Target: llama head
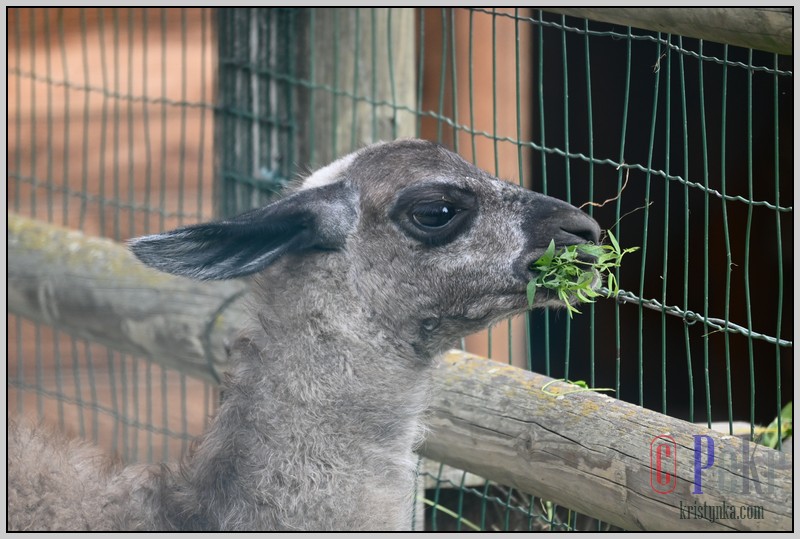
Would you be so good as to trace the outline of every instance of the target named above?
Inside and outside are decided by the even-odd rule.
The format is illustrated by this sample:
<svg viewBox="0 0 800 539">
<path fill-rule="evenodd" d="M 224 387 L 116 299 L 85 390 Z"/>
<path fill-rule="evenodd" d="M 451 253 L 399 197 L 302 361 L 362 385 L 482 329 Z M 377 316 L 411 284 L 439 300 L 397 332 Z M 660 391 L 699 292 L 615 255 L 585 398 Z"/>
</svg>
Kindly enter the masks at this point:
<svg viewBox="0 0 800 539">
<path fill-rule="evenodd" d="M 281 274 L 270 279 L 270 286 L 280 286 L 280 279 L 292 279 L 292 265 L 309 264 L 346 273 L 346 301 L 362 303 L 361 308 L 391 328 L 416 334 L 414 346 L 431 355 L 453 344 L 454 340 L 527 308 L 526 287 L 532 276 L 531 263 L 543 254 L 552 239 L 558 247 L 599 241 L 600 228 L 592 218 L 569 204 L 495 178 L 437 144 L 418 140 L 404 140 L 370 145 L 315 172 L 305 180 L 299 190 L 278 201 L 227 220 L 190 226 L 130 241 L 131 250 L 144 263 L 162 271 L 200 279 L 226 279 L 279 270 Z M 535 297 L 535 306 L 558 305 L 555 296 L 542 290 Z"/>
</svg>

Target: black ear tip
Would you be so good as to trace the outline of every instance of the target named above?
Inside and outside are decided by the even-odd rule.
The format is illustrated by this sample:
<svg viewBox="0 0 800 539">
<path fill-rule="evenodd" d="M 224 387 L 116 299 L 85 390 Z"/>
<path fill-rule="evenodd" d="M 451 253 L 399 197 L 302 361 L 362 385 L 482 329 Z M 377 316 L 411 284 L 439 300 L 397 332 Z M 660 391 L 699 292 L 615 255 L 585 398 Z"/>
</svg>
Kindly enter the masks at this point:
<svg viewBox="0 0 800 539">
<path fill-rule="evenodd" d="M 148 236 L 141 236 L 128 239 L 125 243 L 127 248 L 132 252 L 136 253 L 142 250 L 149 243 L 151 243 L 154 236 L 150 235 Z"/>
<path fill-rule="evenodd" d="M 167 234 L 150 235 L 138 237 L 127 240 L 126 245 L 129 251 L 144 264 L 161 269 L 165 258 L 170 258 L 170 254 L 173 253 L 175 245 Z"/>
<path fill-rule="evenodd" d="M 138 256 L 138 254 L 142 249 L 143 241 L 145 237 L 134 237 L 136 238 L 131 238 L 126 241 L 125 245 L 129 251 Z"/>
</svg>

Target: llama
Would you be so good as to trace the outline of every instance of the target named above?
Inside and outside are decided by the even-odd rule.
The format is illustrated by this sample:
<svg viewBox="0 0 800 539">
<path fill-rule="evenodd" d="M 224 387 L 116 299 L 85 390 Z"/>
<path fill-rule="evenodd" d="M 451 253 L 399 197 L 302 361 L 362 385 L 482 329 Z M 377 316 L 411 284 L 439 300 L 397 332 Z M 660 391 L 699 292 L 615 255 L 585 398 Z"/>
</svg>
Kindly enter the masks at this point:
<svg viewBox="0 0 800 539">
<path fill-rule="evenodd" d="M 569 204 L 494 178 L 441 146 L 420 140 L 402 140 L 369 145 L 313 173 L 290 196 L 235 217 L 131 240 L 130 248 L 142 263 L 162 271 L 198 279 L 226 279 L 252 276 L 252 318 L 230 347 L 230 370 L 223 384 L 223 399 L 214 420 L 179 465 L 120 465 L 82 442 L 61 440 L 50 433 L 10 424 L 8 455 L 8 527 L 14 529 L 179 530 L 406 530 L 411 524 L 416 462 L 413 451 L 421 439 L 431 369 L 439 356 L 462 337 L 527 309 L 526 289 L 533 263 L 553 239 L 560 246 L 599 241 L 600 229 L 593 219 Z M 556 296 L 543 290 L 535 297 L 535 306 L 558 305 Z"/>
</svg>

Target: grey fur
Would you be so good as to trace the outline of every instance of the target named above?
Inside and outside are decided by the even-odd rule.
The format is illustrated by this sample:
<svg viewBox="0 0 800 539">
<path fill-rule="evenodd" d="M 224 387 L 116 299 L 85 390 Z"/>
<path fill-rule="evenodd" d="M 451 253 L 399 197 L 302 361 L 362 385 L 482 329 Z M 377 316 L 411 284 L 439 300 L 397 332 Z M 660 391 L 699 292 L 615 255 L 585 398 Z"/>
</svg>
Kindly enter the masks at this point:
<svg viewBox="0 0 800 539">
<path fill-rule="evenodd" d="M 297 192 L 269 206 L 230 220 L 184 228 L 131 242 L 131 249 L 143 262 L 164 271 L 211 280 L 253 274 L 252 326 L 244 328 L 231 350 L 231 371 L 223 384 L 223 400 L 214 421 L 179 465 L 121 467 L 84 444 L 11 424 L 9 431 L 8 527 L 12 529 L 264 530 L 273 529 L 401 529 L 410 527 L 415 465 L 413 450 L 422 438 L 421 415 L 426 407 L 429 372 L 437 356 L 463 336 L 526 309 L 526 285 L 531 276 L 529 266 L 553 239 L 560 245 L 598 241 L 599 229 L 595 222 L 571 205 L 493 178 L 442 147 L 424 141 L 408 140 L 370 146 L 313 174 Z M 556 305 L 554 297 L 537 296 L 538 305 Z"/>
</svg>

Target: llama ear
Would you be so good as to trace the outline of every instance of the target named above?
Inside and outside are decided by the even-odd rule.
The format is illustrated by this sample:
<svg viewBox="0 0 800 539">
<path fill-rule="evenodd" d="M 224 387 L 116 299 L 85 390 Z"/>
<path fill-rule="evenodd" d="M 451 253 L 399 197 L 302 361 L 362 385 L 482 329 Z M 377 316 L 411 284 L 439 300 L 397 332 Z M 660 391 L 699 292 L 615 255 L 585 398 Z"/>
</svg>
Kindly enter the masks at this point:
<svg viewBox="0 0 800 539">
<path fill-rule="evenodd" d="M 349 234 L 356 226 L 357 214 L 357 193 L 342 181 L 316 188 L 300 191 L 276 202 L 226 220 L 183 227 L 169 232 L 132 239 L 128 244 L 131 250 L 144 264 L 164 272 L 204 280 L 217 280 L 241 277 L 261 271 L 284 254 L 310 249 L 336 249 L 343 246 Z"/>
</svg>

